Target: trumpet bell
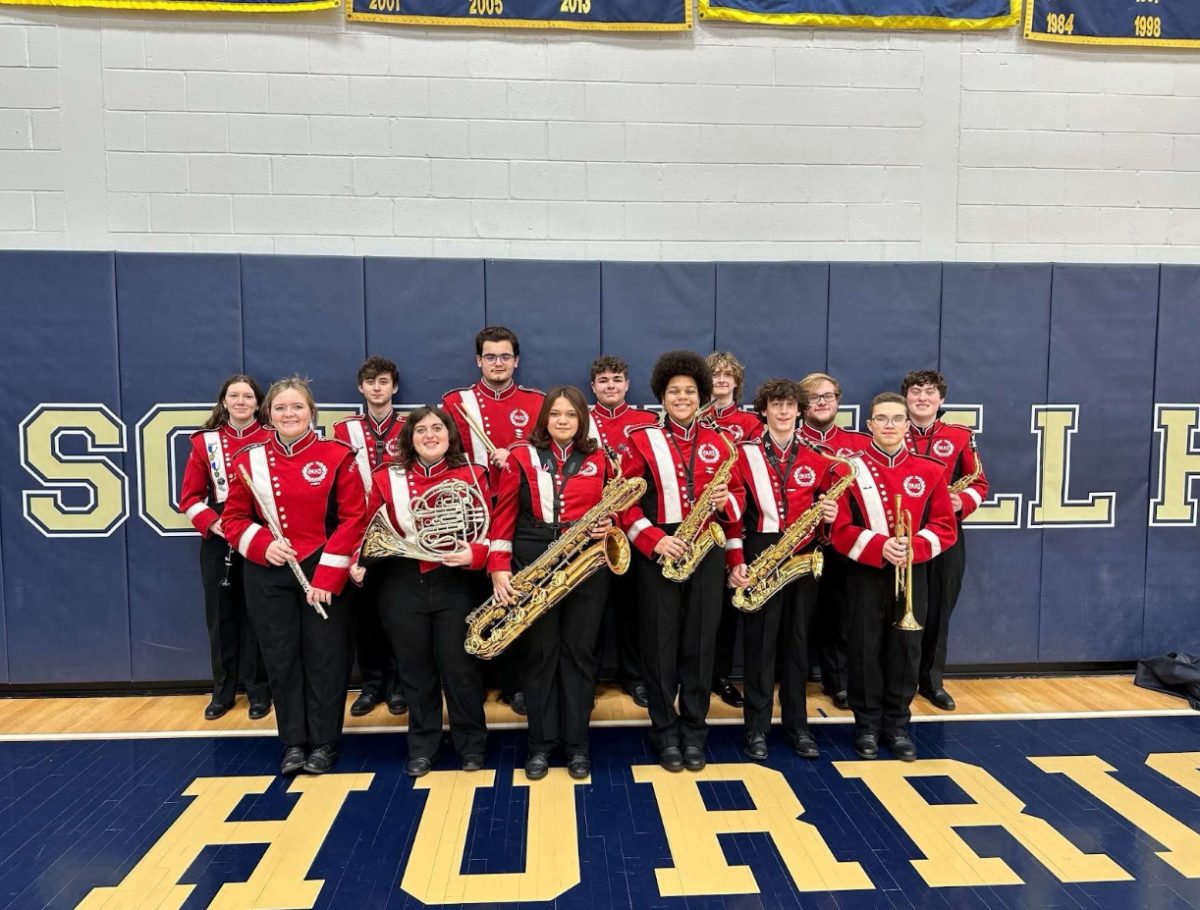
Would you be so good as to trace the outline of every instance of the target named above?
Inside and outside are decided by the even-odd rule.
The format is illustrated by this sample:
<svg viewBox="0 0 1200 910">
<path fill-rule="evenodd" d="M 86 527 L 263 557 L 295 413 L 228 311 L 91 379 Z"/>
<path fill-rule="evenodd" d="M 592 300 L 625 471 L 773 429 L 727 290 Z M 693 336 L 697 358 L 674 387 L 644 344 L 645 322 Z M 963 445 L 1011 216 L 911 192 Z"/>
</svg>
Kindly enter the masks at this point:
<svg viewBox="0 0 1200 910">
<path fill-rule="evenodd" d="M 894 625 L 897 629 L 904 631 L 922 631 L 924 626 L 917 621 L 914 614 L 906 612 L 901 617 Z"/>
</svg>

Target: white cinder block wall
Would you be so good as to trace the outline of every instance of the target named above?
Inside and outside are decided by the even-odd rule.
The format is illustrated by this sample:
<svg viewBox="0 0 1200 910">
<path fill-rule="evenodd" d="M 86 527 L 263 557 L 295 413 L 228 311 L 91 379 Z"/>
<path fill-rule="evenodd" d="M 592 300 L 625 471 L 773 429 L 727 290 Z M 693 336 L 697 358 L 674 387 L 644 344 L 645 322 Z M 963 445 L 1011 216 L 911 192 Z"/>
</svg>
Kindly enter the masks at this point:
<svg viewBox="0 0 1200 910">
<path fill-rule="evenodd" d="M 0 7 L 0 249 L 17 247 L 565 258 L 684 259 L 848 259 L 1194 261 L 1200 260 L 1200 55 L 1179 51 L 1066 50 L 1024 42 L 1016 31 L 966 35 L 769 29 L 699 24 L 693 33 L 667 36 L 447 29 L 430 31 L 346 23 L 339 12 L 283 16 L 130 13 Z"/>
</svg>

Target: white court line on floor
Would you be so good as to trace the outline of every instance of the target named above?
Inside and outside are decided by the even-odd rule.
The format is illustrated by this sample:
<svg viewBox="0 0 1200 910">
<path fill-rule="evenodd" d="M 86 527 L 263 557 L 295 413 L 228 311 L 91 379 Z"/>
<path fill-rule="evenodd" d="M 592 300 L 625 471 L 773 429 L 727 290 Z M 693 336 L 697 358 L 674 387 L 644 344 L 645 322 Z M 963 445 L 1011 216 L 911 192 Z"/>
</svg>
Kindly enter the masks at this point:
<svg viewBox="0 0 1200 910">
<path fill-rule="evenodd" d="M 27 733 L 0 734 L 0 743 L 105 740 L 214 738 L 225 737 L 276 737 L 276 729 L 265 729 L 156 731 L 136 732 Z M 1189 709 L 1155 709 L 1151 710 L 1118 710 L 1114 711 L 974 714 L 935 716 L 913 716 L 912 723 L 940 722 L 1079 720 L 1154 717 L 1200 717 L 1200 713 Z M 407 732 L 407 726 L 350 727 L 345 734 L 386 734 Z M 590 725 L 597 728 L 649 727 L 647 720 L 595 721 Z M 808 724 L 853 724 L 853 717 L 819 717 L 809 717 Z M 488 730 L 504 731 L 526 729 L 524 722 L 501 722 L 488 724 Z M 729 726 L 742 724 L 740 718 L 709 718 L 710 726 Z"/>
</svg>

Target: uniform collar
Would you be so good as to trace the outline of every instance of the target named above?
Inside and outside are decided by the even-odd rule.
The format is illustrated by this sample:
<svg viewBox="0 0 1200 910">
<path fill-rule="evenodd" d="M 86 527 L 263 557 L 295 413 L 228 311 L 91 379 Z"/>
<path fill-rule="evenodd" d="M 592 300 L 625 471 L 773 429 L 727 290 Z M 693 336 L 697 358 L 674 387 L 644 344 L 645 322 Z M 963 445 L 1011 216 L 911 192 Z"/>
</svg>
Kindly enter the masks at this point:
<svg viewBox="0 0 1200 910">
<path fill-rule="evenodd" d="M 318 438 L 315 432 L 310 428 L 294 442 L 289 445 L 284 443 L 279 433 L 276 430 L 273 435 L 273 440 L 276 447 L 281 453 L 287 456 L 293 456 L 298 454 L 306 449 L 314 443 Z"/>
<path fill-rule="evenodd" d="M 734 402 L 725 407 L 714 405 L 712 412 L 715 417 L 722 418 L 732 415 L 738 412 L 738 406 L 736 402 Z"/>
<path fill-rule="evenodd" d="M 941 424 L 940 418 L 935 417 L 935 419 L 928 427 L 924 428 L 919 427 L 910 421 L 909 432 L 915 436 L 924 437 L 934 435 L 935 431 L 940 428 Z"/>
<path fill-rule="evenodd" d="M 561 446 L 551 439 L 550 448 L 555 458 L 559 461 L 565 462 L 571 455 L 574 450 L 573 442 L 566 445 L 565 447 Z"/>
<path fill-rule="evenodd" d="M 414 459 L 411 465 L 412 472 L 419 476 L 428 477 L 436 476 L 446 472 L 449 468 L 446 458 L 443 456 L 440 460 L 430 465 L 426 465 L 418 458 Z"/>
<path fill-rule="evenodd" d="M 601 416 L 608 419 L 614 419 L 620 416 L 629 410 L 630 406 L 626 402 L 622 402 L 616 409 L 610 409 L 598 403 L 593 406 L 593 410 Z"/>
<path fill-rule="evenodd" d="M 376 421 L 368 410 L 363 415 L 369 426 L 378 434 L 384 434 L 389 430 L 396 420 L 398 416 L 397 412 L 393 410 L 381 421 Z"/>
<path fill-rule="evenodd" d="M 802 434 L 823 442 L 831 438 L 838 429 L 836 422 L 832 424 L 828 430 L 822 431 L 803 421 L 799 430 Z"/>
<path fill-rule="evenodd" d="M 903 446 L 893 455 L 889 455 L 881 449 L 873 440 L 866 451 L 872 458 L 880 463 L 889 467 L 894 467 L 904 461 L 908 457 L 909 451 Z"/>
<path fill-rule="evenodd" d="M 481 379 L 475 385 L 474 390 L 477 394 L 491 400 L 500 401 L 504 400 L 512 396 L 517 389 L 517 385 L 514 381 L 510 381 L 509 385 L 499 391 L 494 390 Z"/>
<path fill-rule="evenodd" d="M 762 440 L 765 445 L 770 445 L 780 458 L 786 458 L 793 445 L 797 444 L 795 440 L 794 436 L 789 437 L 786 446 L 781 448 L 777 441 L 771 435 L 769 429 L 762 435 Z"/>
<path fill-rule="evenodd" d="M 240 430 L 236 428 L 229 421 L 222 425 L 226 434 L 234 438 L 241 439 L 253 434 L 260 429 L 260 424 L 256 421 L 252 420 L 249 424 Z"/>
<path fill-rule="evenodd" d="M 671 418 L 667 417 L 664 425 L 667 432 L 671 435 L 683 440 L 691 440 L 695 438 L 696 432 L 699 422 L 695 417 L 689 427 L 683 427 Z"/>
</svg>

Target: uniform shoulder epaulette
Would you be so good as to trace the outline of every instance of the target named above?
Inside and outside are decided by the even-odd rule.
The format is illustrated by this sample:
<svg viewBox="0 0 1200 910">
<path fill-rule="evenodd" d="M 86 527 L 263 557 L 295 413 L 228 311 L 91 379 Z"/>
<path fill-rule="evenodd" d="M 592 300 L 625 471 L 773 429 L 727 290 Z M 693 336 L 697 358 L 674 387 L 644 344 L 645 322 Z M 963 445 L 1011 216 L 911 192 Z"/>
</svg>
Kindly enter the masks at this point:
<svg viewBox="0 0 1200 910">
<path fill-rule="evenodd" d="M 334 443 L 346 449 L 352 453 L 358 451 L 348 442 L 331 436 L 329 437 L 321 437 L 321 441 Z"/>
<path fill-rule="evenodd" d="M 540 389 L 525 386 L 518 384 L 518 389 L 522 391 L 535 393 L 540 395 L 545 396 L 545 392 Z"/>
<path fill-rule="evenodd" d="M 201 436 L 206 433 L 215 431 L 214 430 L 203 428 L 198 428 L 189 434 L 189 439 L 194 439 Z"/>
<path fill-rule="evenodd" d="M 946 469 L 946 465 L 935 457 L 910 450 L 910 455 L 923 461 L 929 462 L 934 465 L 936 465 L 939 470 L 943 471 Z"/>
<path fill-rule="evenodd" d="M 256 448 L 264 447 L 266 443 L 263 440 L 258 442 L 250 443 L 242 447 L 238 450 L 237 454 L 241 454 Z"/>
<path fill-rule="evenodd" d="M 470 385 L 451 389 L 444 393 L 442 397 L 443 400 L 450 395 L 457 393 L 470 391 L 474 388 L 474 384 Z"/>
<path fill-rule="evenodd" d="M 371 474 L 373 475 L 386 472 L 391 469 L 394 468 L 402 472 L 405 470 L 401 465 L 391 462 L 384 462 L 372 468 Z"/>
<path fill-rule="evenodd" d="M 867 438 L 868 440 L 872 438 L 870 434 L 864 431 L 851 428 L 842 428 L 844 432 L 850 433 Z"/>
<path fill-rule="evenodd" d="M 509 451 L 522 447 L 532 449 L 536 449 L 528 439 L 520 439 L 518 440 L 514 440 L 508 447 Z"/>
<path fill-rule="evenodd" d="M 654 423 L 650 423 L 627 426 L 624 430 L 627 437 L 633 432 L 644 431 L 653 428 L 662 428 L 662 423 L 657 421 Z"/>
<path fill-rule="evenodd" d="M 341 418 L 334 422 L 334 426 L 349 423 L 355 421 L 360 421 L 364 419 L 364 415 L 360 414 L 354 414 Z"/>
<path fill-rule="evenodd" d="M 941 426 L 953 432 L 962 432 L 968 439 L 974 435 L 974 430 L 970 427 L 959 424 L 947 423 L 943 422 Z"/>
</svg>

